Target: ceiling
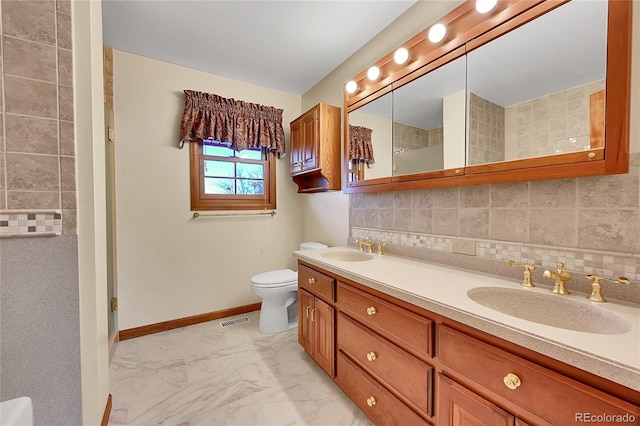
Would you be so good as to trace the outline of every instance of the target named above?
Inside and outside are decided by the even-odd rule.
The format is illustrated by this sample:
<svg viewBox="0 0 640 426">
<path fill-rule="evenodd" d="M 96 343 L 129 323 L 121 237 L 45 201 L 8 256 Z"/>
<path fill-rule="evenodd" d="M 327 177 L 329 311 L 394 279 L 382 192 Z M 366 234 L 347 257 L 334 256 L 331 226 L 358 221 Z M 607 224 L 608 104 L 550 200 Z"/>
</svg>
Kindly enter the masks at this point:
<svg viewBox="0 0 640 426">
<path fill-rule="evenodd" d="M 364 45 L 410 7 L 416 0 L 331 0 L 285 1 L 261 0 L 256 1 L 230 0 L 102 0 L 104 44 L 116 49 L 290 93 L 302 95 Z"/>
</svg>

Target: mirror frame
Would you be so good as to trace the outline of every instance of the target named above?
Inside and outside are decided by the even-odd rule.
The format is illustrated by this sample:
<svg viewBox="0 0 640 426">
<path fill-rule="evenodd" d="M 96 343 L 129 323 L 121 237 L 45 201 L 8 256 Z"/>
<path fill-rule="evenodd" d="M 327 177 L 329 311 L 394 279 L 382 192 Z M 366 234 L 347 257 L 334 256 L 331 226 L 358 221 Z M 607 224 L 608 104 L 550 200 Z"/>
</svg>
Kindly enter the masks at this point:
<svg viewBox="0 0 640 426">
<path fill-rule="evenodd" d="M 344 164 L 344 193 L 378 192 L 436 187 L 460 186 L 629 173 L 629 142 L 631 63 L 632 1 L 608 0 L 608 11 L 605 107 L 605 142 L 603 148 L 595 148 L 584 151 L 468 166 L 461 168 L 348 182 L 348 113 L 391 91 L 393 85 L 399 87 L 523 25 L 571 0 L 499 0 L 495 8 L 487 14 L 476 13 L 474 0 L 468 0 L 437 21 L 447 26 L 447 35 L 441 43 L 432 44 L 426 38 L 428 27 L 401 45 L 410 52 L 410 61 L 400 66 L 393 61 L 393 51 L 373 64 L 382 70 L 379 81 L 370 82 L 364 70 L 353 79 L 358 85 L 358 92 L 349 95 L 344 88 L 344 137 L 343 142 Z"/>
</svg>

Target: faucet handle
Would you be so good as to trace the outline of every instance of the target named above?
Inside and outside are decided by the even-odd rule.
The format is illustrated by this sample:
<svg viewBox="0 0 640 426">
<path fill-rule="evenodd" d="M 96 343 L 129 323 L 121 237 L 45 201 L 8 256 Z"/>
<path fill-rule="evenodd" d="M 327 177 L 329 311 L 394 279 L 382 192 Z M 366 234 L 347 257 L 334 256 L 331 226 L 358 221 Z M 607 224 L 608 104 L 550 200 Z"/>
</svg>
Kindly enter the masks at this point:
<svg viewBox="0 0 640 426">
<path fill-rule="evenodd" d="M 386 245 L 386 242 L 381 241 L 377 241 L 377 253 L 378 255 L 382 255 L 383 253 L 383 249 Z"/>
<path fill-rule="evenodd" d="M 625 285 L 631 283 L 627 278 L 622 276 L 616 281 L 604 278 L 600 276 L 592 274 L 587 274 L 586 278 L 593 281 L 592 286 L 592 293 L 586 299 L 596 302 L 606 302 L 602 292 L 602 286 L 600 282 L 602 280 L 614 283 L 617 283 Z"/>
<path fill-rule="evenodd" d="M 527 287 L 531 288 L 535 286 L 531 278 L 531 272 L 536 269 L 536 265 L 524 264 L 519 264 L 512 260 L 508 260 L 507 265 L 511 267 L 523 268 L 524 270 L 523 275 L 524 273 L 524 278 L 521 284 L 523 287 Z"/>
<path fill-rule="evenodd" d="M 359 250 L 362 251 L 364 250 L 364 246 L 365 240 L 357 238 L 355 238 L 354 241 L 357 244 L 359 244 Z"/>
</svg>

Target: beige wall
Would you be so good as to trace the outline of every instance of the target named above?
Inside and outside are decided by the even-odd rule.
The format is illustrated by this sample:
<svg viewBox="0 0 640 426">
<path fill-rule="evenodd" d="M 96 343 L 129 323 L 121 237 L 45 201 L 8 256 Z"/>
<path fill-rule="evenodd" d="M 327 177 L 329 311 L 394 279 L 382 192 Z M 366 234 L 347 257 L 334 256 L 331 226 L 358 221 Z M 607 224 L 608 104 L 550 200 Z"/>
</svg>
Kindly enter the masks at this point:
<svg viewBox="0 0 640 426">
<path fill-rule="evenodd" d="M 235 307 L 260 301 L 250 290 L 250 278 L 257 273 L 279 268 L 296 268 L 292 254 L 301 241 L 301 215 L 297 190 L 289 175 L 289 156 L 277 161 L 277 212 L 276 216 L 191 219 L 189 183 L 189 149 L 178 149 L 179 128 L 184 106 L 184 89 L 192 89 L 284 109 L 283 124 L 289 146 L 289 122 L 301 114 L 300 97 L 120 51 L 114 49 L 114 86 L 116 134 L 116 165 L 118 277 L 119 287 L 119 322 L 121 330 L 148 324 Z M 317 235 L 317 241 L 325 241 L 322 235 Z"/>
<path fill-rule="evenodd" d="M 343 84 L 423 29 L 429 23 L 444 15 L 463 2 L 459 1 L 444 1 L 440 2 L 418 1 L 418 2 L 331 73 L 302 96 L 302 109 L 307 110 L 317 103 L 322 102 L 343 107 Z M 349 196 L 341 192 L 331 192 L 319 194 L 309 194 L 302 197 L 303 227 L 303 239 L 321 239 L 331 245 L 346 245 L 349 232 Z"/>
<path fill-rule="evenodd" d="M 74 1 L 73 6 L 75 95 L 77 168 L 76 177 L 78 192 L 78 258 L 80 313 L 80 330 L 82 379 L 82 412 L 83 424 L 90 425 L 99 424 L 103 416 L 109 391 L 109 359 L 107 315 L 108 302 L 106 272 L 106 208 L 103 68 L 102 11 L 100 2 L 86 2 Z"/>
</svg>

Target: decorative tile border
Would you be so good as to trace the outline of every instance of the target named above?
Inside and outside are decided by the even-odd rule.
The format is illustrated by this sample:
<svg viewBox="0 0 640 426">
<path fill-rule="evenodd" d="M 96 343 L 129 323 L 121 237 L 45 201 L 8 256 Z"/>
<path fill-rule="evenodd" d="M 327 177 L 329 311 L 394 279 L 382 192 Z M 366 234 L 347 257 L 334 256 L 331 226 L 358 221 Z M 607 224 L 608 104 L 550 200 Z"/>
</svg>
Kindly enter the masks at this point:
<svg viewBox="0 0 640 426">
<path fill-rule="evenodd" d="M 60 235 L 62 232 L 62 212 L 59 210 L 44 210 L 22 211 L 4 210 L 0 212 L 0 238 L 20 237 L 29 236 L 49 236 Z"/>
<path fill-rule="evenodd" d="M 546 267 L 555 268 L 556 262 L 563 262 L 568 271 L 584 274 L 596 274 L 615 279 L 620 276 L 624 276 L 633 281 L 640 282 L 640 255 L 547 246 L 541 246 L 523 243 L 512 243 L 500 241 L 484 240 L 476 240 L 476 256 L 487 259 L 505 261 L 512 259 L 519 263 L 528 263 Z M 453 241 L 455 237 L 427 234 L 413 233 L 366 228 L 352 227 L 352 234 L 353 238 L 367 238 L 405 247 L 435 250 L 452 254 Z"/>
</svg>

